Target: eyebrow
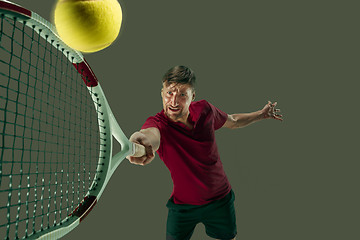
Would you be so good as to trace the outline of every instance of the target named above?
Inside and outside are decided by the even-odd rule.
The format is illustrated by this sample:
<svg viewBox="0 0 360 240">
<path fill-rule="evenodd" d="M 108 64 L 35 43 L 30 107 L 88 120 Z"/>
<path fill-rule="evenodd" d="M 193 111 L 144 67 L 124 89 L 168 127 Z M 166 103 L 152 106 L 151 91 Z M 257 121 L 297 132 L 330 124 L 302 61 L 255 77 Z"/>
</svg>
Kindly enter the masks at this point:
<svg viewBox="0 0 360 240">
<path fill-rule="evenodd" d="M 167 88 L 166 91 L 171 91 L 175 92 L 175 91 L 180 93 L 185 94 L 183 93 L 187 94 L 187 91 L 182 89 L 174 88 Z"/>
</svg>

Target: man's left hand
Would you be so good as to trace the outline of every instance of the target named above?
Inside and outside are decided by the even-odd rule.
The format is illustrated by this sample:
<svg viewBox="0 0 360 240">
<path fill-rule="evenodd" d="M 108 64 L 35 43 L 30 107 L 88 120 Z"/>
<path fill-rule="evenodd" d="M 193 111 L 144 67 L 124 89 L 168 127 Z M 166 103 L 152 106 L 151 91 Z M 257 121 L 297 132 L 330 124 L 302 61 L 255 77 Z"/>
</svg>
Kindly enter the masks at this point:
<svg viewBox="0 0 360 240">
<path fill-rule="evenodd" d="M 277 102 L 273 103 L 270 102 L 272 101 L 268 101 L 268 102 L 261 111 L 262 111 L 262 115 L 264 119 L 274 119 L 278 120 L 283 121 L 283 115 L 277 113 L 281 112 L 280 111 L 280 109 L 276 109 Z"/>
</svg>

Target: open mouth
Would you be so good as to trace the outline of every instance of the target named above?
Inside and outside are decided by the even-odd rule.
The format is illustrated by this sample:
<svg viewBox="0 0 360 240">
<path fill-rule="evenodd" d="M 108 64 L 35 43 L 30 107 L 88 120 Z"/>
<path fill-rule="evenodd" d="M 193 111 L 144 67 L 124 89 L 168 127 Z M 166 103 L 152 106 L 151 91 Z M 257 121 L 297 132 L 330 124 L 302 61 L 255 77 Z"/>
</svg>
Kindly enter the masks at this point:
<svg viewBox="0 0 360 240">
<path fill-rule="evenodd" d="M 168 109 L 173 112 L 176 112 L 180 111 L 180 108 L 176 107 L 170 107 L 169 105 Z"/>
</svg>

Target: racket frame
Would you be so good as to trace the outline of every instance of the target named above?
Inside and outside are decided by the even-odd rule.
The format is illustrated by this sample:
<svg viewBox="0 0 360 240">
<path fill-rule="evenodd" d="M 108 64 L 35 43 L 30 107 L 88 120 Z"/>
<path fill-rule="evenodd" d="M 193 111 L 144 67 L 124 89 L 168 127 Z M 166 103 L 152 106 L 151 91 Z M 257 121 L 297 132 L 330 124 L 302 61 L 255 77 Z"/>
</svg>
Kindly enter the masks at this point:
<svg viewBox="0 0 360 240">
<path fill-rule="evenodd" d="M 116 120 L 106 99 L 103 91 L 95 75 L 81 53 L 68 47 L 60 38 L 57 34 L 54 26 L 49 22 L 37 14 L 18 5 L 6 0 L 0 0 L 0 14 L 4 14 L 8 17 L 16 17 L 18 22 L 21 22 L 33 29 L 44 39 L 46 40 L 65 55 L 78 71 L 81 75 L 95 104 L 95 109 L 98 115 L 100 135 L 100 141 L 99 162 L 95 176 L 91 186 L 88 192 L 83 200 L 75 210 L 70 215 L 55 226 L 39 231 L 28 236 L 27 239 L 58 239 L 73 230 L 86 217 L 96 204 L 98 200 L 104 192 L 105 187 L 118 166 L 127 156 L 135 154 L 135 144 L 129 141 Z M 116 155 L 112 156 L 113 137 L 121 144 L 121 150 Z"/>
</svg>

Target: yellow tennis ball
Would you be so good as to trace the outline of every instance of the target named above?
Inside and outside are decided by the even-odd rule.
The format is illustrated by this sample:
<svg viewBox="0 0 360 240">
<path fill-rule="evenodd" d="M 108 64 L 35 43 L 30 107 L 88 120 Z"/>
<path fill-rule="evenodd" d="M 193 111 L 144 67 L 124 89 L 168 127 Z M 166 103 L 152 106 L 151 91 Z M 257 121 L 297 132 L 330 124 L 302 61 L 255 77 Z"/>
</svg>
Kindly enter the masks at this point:
<svg viewBox="0 0 360 240">
<path fill-rule="evenodd" d="M 54 21 L 58 34 L 64 42 L 72 48 L 84 52 L 95 52 L 103 49 L 109 46 L 117 37 L 120 30 L 122 19 L 122 12 L 120 4 L 117 0 L 59 0 L 56 5 L 54 11 Z"/>
</svg>

